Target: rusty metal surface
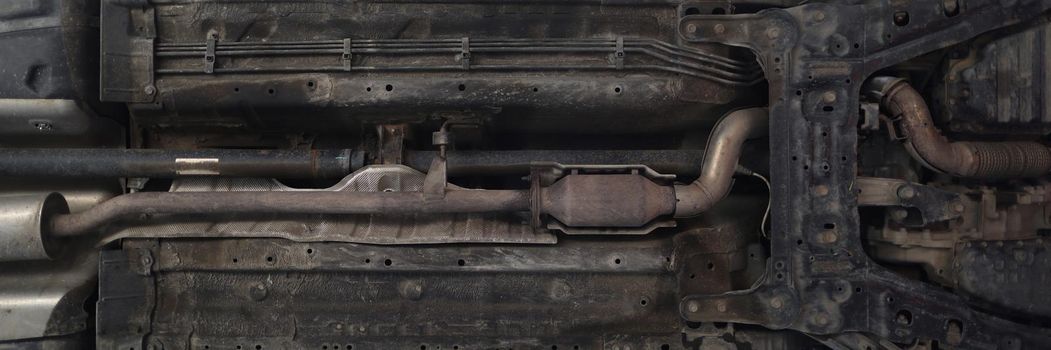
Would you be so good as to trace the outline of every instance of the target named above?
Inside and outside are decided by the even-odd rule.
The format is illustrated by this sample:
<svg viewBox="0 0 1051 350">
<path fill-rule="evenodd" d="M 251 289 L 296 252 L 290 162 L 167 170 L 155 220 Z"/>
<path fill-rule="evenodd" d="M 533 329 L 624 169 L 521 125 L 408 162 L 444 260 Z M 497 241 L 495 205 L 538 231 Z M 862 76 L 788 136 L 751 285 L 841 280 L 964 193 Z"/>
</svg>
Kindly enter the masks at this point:
<svg viewBox="0 0 1051 350">
<path fill-rule="evenodd" d="M 158 218 L 114 231 L 105 240 L 111 240 L 128 237 L 278 237 L 298 241 L 328 241 L 385 244 L 467 243 L 472 242 L 507 243 L 555 243 L 555 235 L 542 231 L 535 232 L 527 221 L 512 213 L 494 214 L 475 213 L 450 215 L 322 215 L 270 216 L 219 219 L 187 218 L 171 221 Z M 403 166 L 370 166 L 356 172 L 339 183 L 325 190 L 336 192 L 419 192 L 422 188 L 424 174 Z M 269 179 L 188 178 L 175 182 L 171 189 L 172 193 L 265 191 L 282 192 L 304 191 L 291 188 Z"/>
<path fill-rule="evenodd" d="M 1006 7 L 1000 1 L 970 1 L 957 12 L 947 11 L 939 4 L 928 2 L 811 3 L 786 9 L 770 9 L 753 14 L 731 16 L 701 15 L 685 16 L 679 23 L 679 31 L 687 41 L 736 45 L 756 50 L 769 82 L 771 131 L 771 176 L 772 188 L 770 256 L 766 277 L 753 288 L 716 295 L 685 295 L 679 311 L 686 320 L 697 322 L 735 322 L 794 329 L 820 336 L 854 332 L 870 334 L 884 341 L 902 344 L 946 344 L 960 348 L 1009 348 L 1041 347 L 1051 341 L 1051 331 L 969 308 L 962 297 L 913 279 L 909 279 L 873 262 L 865 253 L 853 184 L 856 174 L 858 109 L 861 83 L 877 71 L 937 49 L 963 42 L 981 33 L 1032 19 L 1051 8 L 1051 1 L 1019 0 Z"/>
<path fill-rule="evenodd" d="M 676 262 L 669 239 L 607 241 L 601 246 L 578 240 L 565 240 L 554 246 L 479 246 L 385 247 L 340 243 L 296 243 L 283 240 L 160 240 L 128 240 L 123 251 L 105 251 L 101 278 L 107 286 L 101 293 L 99 348 L 138 348 L 151 344 L 162 344 L 164 348 L 250 349 L 348 347 L 360 349 L 420 348 L 435 349 L 519 348 L 608 349 L 614 346 L 637 349 L 682 349 L 673 266 Z"/>
<path fill-rule="evenodd" d="M 1045 320 L 1051 313 L 1051 306 L 1046 299 L 1048 289 L 1051 288 L 1051 254 L 1048 239 L 1037 238 L 1024 240 L 967 242 L 958 244 L 951 272 L 957 277 L 955 286 L 982 308 L 1005 308 L 1038 320 Z"/>
<path fill-rule="evenodd" d="M 895 121 L 899 120 L 909 151 L 923 164 L 933 170 L 959 177 L 982 178 L 1001 178 L 1038 177 L 1046 175 L 1051 171 L 1051 149 L 1037 142 L 968 142 L 948 140 L 935 125 L 923 96 L 907 83 L 894 79 L 880 77 L 873 80 L 881 91 L 883 111 Z"/>
</svg>

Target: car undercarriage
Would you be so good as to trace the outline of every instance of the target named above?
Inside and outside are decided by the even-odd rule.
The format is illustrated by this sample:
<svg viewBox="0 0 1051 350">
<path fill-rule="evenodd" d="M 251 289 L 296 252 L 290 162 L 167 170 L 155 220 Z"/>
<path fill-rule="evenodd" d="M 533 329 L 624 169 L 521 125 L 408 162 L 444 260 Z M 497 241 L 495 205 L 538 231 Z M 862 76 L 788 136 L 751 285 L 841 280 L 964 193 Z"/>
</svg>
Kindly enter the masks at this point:
<svg viewBox="0 0 1051 350">
<path fill-rule="evenodd" d="M 999 0 L 6 0 L 0 9 L 0 349 L 246 350 L 277 349 L 611 349 L 1051 349 L 1051 169 L 1051 0 Z"/>
</svg>

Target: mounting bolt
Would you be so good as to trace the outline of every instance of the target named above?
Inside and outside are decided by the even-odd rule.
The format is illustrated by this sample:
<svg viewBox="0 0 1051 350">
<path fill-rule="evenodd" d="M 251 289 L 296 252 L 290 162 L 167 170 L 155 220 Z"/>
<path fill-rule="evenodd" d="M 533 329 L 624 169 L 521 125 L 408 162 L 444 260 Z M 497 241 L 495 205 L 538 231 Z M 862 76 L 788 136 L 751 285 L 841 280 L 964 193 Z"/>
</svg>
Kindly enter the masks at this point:
<svg viewBox="0 0 1051 350">
<path fill-rule="evenodd" d="M 897 196 L 901 199 L 906 200 L 914 198 L 916 196 L 916 192 L 914 188 L 910 186 L 905 185 L 898 188 L 897 192 Z"/>
<path fill-rule="evenodd" d="M 773 27 L 774 28 L 769 28 L 766 32 L 767 37 L 770 39 L 776 39 L 780 36 L 781 32 L 779 28 Z"/>
<path fill-rule="evenodd" d="M 156 88 L 152 85 L 147 85 L 143 90 L 145 94 L 150 95 L 152 95 L 156 93 Z"/>
<path fill-rule="evenodd" d="M 891 212 L 891 217 L 896 221 L 902 221 L 908 217 L 908 213 L 907 210 L 903 209 L 896 209 Z"/>
<path fill-rule="evenodd" d="M 713 28 L 714 32 L 717 34 L 721 34 L 725 33 L 725 26 L 722 24 L 716 24 Z"/>
<path fill-rule="evenodd" d="M 813 17 L 813 21 L 816 22 L 822 22 L 825 18 L 826 16 L 824 12 L 822 11 L 818 11 L 814 13 Z"/>
<path fill-rule="evenodd" d="M 958 200 L 951 203 L 950 208 L 953 212 L 958 213 L 963 213 L 965 209 L 965 207 L 963 203 Z"/>
<path fill-rule="evenodd" d="M 829 188 L 825 185 L 819 185 L 814 188 L 814 192 L 816 196 L 822 197 L 827 196 L 829 193 Z"/>
<path fill-rule="evenodd" d="M 690 300 L 687 304 L 687 308 L 689 312 L 694 313 L 698 312 L 700 307 L 699 302 Z"/>
<path fill-rule="evenodd" d="M 695 24 L 688 24 L 686 27 L 687 32 L 691 33 L 695 33 L 697 30 L 697 28 Z"/>
<path fill-rule="evenodd" d="M 829 104 L 833 103 L 837 100 L 837 96 L 835 92 L 831 91 L 828 91 L 823 94 L 822 95 L 822 101 Z"/>
<path fill-rule="evenodd" d="M 908 24 L 910 20 L 909 13 L 905 11 L 898 11 L 893 14 L 893 21 L 895 25 L 900 26 L 904 26 Z"/>
<path fill-rule="evenodd" d="M 783 306 L 783 302 L 780 297 L 774 297 L 769 302 L 771 307 L 775 309 L 781 309 Z"/>
<path fill-rule="evenodd" d="M 726 301 L 719 300 L 716 305 L 716 309 L 720 312 L 726 312 L 727 310 L 727 306 L 725 302 Z"/>
<path fill-rule="evenodd" d="M 825 315 L 825 314 L 820 312 L 815 315 L 813 319 L 814 323 L 820 326 L 822 326 L 827 325 L 829 321 L 827 315 Z"/>
</svg>

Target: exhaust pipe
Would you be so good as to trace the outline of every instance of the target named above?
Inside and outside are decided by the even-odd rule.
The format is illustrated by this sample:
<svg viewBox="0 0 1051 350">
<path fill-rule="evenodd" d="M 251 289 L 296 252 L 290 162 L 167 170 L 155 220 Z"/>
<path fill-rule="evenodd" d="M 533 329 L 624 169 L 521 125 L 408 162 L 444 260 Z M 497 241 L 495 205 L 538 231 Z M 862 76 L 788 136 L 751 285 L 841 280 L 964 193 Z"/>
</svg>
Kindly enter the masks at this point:
<svg viewBox="0 0 1051 350">
<path fill-rule="evenodd" d="M 422 192 L 347 192 L 325 191 L 261 192 L 141 192 L 118 196 L 79 213 L 69 214 L 61 195 L 53 194 L 42 197 L 15 197 L 0 201 L 0 248 L 0 260 L 22 260 L 48 258 L 52 256 L 49 242 L 52 237 L 65 237 L 89 234 L 114 221 L 131 218 L 145 219 L 159 214 L 437 214 L 533 211 L 537 214 L 546 214 L 559 221 L 585 227 L 642 227 L 661 216 L 670 215 L 679 218 L 695 216 L 709 209 L 729 192 L 743 143 L 748 139 L 766 134 L 768 119 L 765 107 L 734 111 L 723 118 L 712 132 L 701 168 L 701 175 L 696 181 L 685 185 L 659 185 L 637 173 L 612 175 L 570 173 L 543 189 L 537 186 L 529 190 L 474 190 L 452 189 L 439 196 Z"/>
<path fill-rule="evenodd" d="M 768 112 L 766 108 L 751 108 L 732 112 L 719 121 L 709 138 L 700 176 L 693 182 L 687 185 L 675 185 L 676 206 L 674 216 L 679 219 L 698 215 L 709 209 L 728 194 L 731 187 L 733 175 L 737 167 L 743 143 L 749 139 L 768 135 Z"/>
<path fill-rule="evenodd" d="M 42 176 L 103 178 L 134 177 L 168 178 L 182 176 L 274 177 L 279 178 L 341 178 L 364 165 L 364 154 L 346 149 L 320 150 L 266 150 L 232 149 L 171 150 L 162 149 L 0 149 L 0 176 Z"/>
<path fill-rule="evenodd" d="M 956 142 L 948 140 L 934 125 L 928 107 L 921 94 L 902 79 L 891 77 L 877 77 L 868 81 L 866 89 L 870 95 L 880 100 L 881 110 L 893 119 L 900 119 L 907 149 L 914 158 L 929 169 L 952 176 L 970 178 L 1000 178 L 1039 177 L 1048 174 L 1051 169 L 1051 149 L 1044 145 L 1036 142 Z"/>
</svg>

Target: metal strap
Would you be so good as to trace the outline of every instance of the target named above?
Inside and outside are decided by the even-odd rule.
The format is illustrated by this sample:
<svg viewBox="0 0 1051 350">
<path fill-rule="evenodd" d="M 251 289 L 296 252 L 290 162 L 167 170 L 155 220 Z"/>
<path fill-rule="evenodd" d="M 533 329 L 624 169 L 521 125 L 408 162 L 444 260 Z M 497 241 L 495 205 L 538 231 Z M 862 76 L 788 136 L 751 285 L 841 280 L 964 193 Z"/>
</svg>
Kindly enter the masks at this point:
<svg viewBox="0 0 1051 350">
<path fill-rule="evenodd" d="M 345 71 L 351 71 L 352 67 L 352 38 L 343 38 L 343 47 L 342 60 L 343 66 Z"/>
<path fill-rule="evenodd" d="M 471 57 L 469 49 L 469 38 L 463 37 L 461 40 L 461 59 L 464 70 L 470 70 L 470 61 Z"/>
<path fill-rule="evenodd" d="M 624 67 L 624 59 L 625 55 L 624 48 L 624 42 L 623 37 L 618 37 L 616 40 L 616 45 L 614 55 L 614 59 L 617 70 L 622 70 Z"/>
<path fill-rule="evenodd" d="M 204 58 L 205 67 L 204 72 L 210 74 L 214 72 L 214 68 L 216 57 L 215 53 L 216 49 L 216 44 L 217 40 L 214 36 L 209 36 L 207 40 L 206 48 L 206 52 Z"/>
</svg>

